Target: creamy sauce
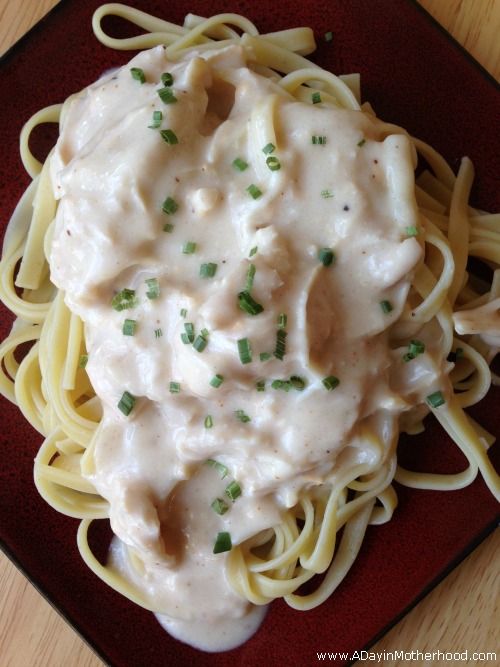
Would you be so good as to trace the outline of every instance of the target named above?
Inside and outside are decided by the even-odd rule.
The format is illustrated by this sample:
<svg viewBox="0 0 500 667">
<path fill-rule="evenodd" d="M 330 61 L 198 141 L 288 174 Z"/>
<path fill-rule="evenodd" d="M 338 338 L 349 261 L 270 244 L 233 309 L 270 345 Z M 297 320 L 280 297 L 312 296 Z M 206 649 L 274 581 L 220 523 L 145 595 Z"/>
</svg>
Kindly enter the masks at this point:
<svg viewBox="0 0 500 667">
<path fill-rule="evenodd" d="M 254 632 L 263 614 L 233 591 L 224 569 L 225 555 L 212 553 L 216 533 L 228 530 L 234 545 L 279 523 L 283 510 L 294 505 L 302 493 L 336 475 L 343 466 L 366 460 L 377 462 L 388 455 L 360 439 L 360 424 L 368 424 L 388 444 L 397 430 L 398 415 L 415 404 L 444 373 L 428 354 L 403 368 L 401 349 L 390 349 L 388 331 L 404 310 L 412 273 L 422 259 L 422 246 L 404 230 L 418 224 L 410 142 L 403 133 L 386 137 L 385 127 L 367 113 L 297 103 L 274 82 L 248 69 L 245 50 L 235 47 L 174 64 L 166 61 L 164 48 L 158 47 L 137 56 L 127 67 L 108 75 L 74 98 L 65 116 L 52 165 L 54 188 L 59 202 L 51 259 L 52 279 L 64 293 L 69 307 L 84 319 L 89 358 L 87 371 L 104 407 L 104 416 L 82 470 L 109 503 L 112 529 L 134 558 L 123 556 L 120 567 L 158 611 L 161 624 L 176 637 L 209 651 L 231 648 Z M 256 266 L 251 295 L 265 310 L 253 316 L 238 308 L 237 294 L 243 290 L 250 264 Z M 221 517 L 210 506 L 232 479 L 241 484 L 242 494 Z M 279 313 L 287 313 L 285 355 L 261 363 L 259 354 L 275 350 Z M 269 108 L 276 128 L 275 152 L 282 168 L 271 172 L 262 149 L 268 142 Z M 172 72 L 177 103 L 164 105 L 156 93 L 163 71 Z M 135 290 L 138 306 L 120 312 L 110 307 L 113 296 L 125 288 Z M 207 345 L 201 353 L 181 339 L 186 323 L 193 323 L 196 335 L 207 328 Z M 151 126 L 155 109 L 163 112 L 162 129 L 172 129 L 179 143 L 169 146 Z M 305 390 L 274 390 L 269 383 L 296 375 L 305 379 Z M 243 365 L 238 352 L 238 339 L 250 340 L 254 360 Z M 125 389 L 138 400 L 127 417 L 117 407 Z M 210 457 L 226 465 L 230 474 L 225 478 L 203 463 Z M 331 267 L 320 263 L 317 252 L 326 247 L 336 252 Z M 147 79 L 142 86 L 130 76 L 130 66 L 141 67 Z M 214 277 L 199 277 L 201 263 L 217 264 Z M 328 392 L 321 380 L 332 375 L 341 379 L 338 388 Z M 158 279 L 159 297 L 147 298 L 148 279 Z M 134 337 L 122 334 L 124 318 L 136 320 Z M 172 215 L 161 210 L 168 196 L 179 206 Z M 237 156 L 250 165 L 240 173 L 231 164 Z M 253 183 L 263 192 L 254 200 L 245 189 Z M 216 373 L 225 377 L 219 389 L 209 384 Z M 182 252 L 185 242 L 197 243 L 194 254 Z M 312 144 L 311 136 L 326 136 L 327 144 Z M 379 303 L 390 301 L 392 312 L 384 313 Z M 256 382 L 266 379 L 266 391 L 256 391 Z M 178 382 L 181 391 L 172 394 L 169 383 Z M 241 409 L 251 420 L 243 422 L 236 415 Z"/>
</svg>

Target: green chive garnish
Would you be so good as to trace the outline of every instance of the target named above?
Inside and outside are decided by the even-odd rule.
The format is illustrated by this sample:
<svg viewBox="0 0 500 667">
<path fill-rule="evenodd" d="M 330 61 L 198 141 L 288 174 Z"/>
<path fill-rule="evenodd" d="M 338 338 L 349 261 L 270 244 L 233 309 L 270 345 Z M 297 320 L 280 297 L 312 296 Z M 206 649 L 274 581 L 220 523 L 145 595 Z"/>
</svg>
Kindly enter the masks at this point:
<svg viewBox="0 0 500 667">
<path fill-rule="evenodd" d="M 203 263 L 205 264 L 201 264 L 199 273 L 200 277 L 214 277 L 217 269 L 217 264 L 213 263 Z"/>
<path fill-rule="evenodd" d="M 232 543 L 231 538 L 229 532 L 218 532 L 213 549 L 213 553 L 216 554 L 226 552 L 232 550 Z"/>
<path fill-rule="evenodd" d="M 152 124 L 148 126 L 149 128 L 154 129 L 158 129 L 161 125 L 163 119 L 163 115 L 162 111 L 156 110 L 153 113 L 153 120 Z"/>
<path fill-rule="evenodd" d="M 171 73 L 167 72 L 163 73 L 162 72 L 161 79 L 163 85 L 168 87 L 172 85 L 173 83 L 173 77 Z"/>
<path fill-rule="evenodd" d="M 249 258 L 250 258 L 256 254 L 258 250 L 258 246 L 256 246 L 252 248 L 249 253 Z"/>
<path fill-rule="evenodd" d="M 265 380 L 260 380 L 256 382 L 256 387 L 258 392 L 261 392 L 265 391 L 265 387 L 266 385 Z"/>
<path fill-rule="evenodd" d="M 169 86 L 166 86 L 157 90 L 158 95 L 164 104 L 170 104 L 176 102 L 177 100 L 172 90 Z"/>
<path fill-rule="evenodd" d="M 285 313 L 280 313 L 278 316 L 278 328 L 285 328 L 287 323 L 287 314 Z"/>
<path fill-rule="evenodd" d="M 250 363 L 252 360 L 252 351 L 250 343 L 248 338 L 238 339 L 237 344 L 238 350 L 241 363 L 244 364 Z"/>
<path fill-rule="evenodd" d="M 217 498 L 211 503 L 211 507 L 217 514 L 222 515 L 229 509 L 228 505 L 223 499 Z"/>
<path fill-rule="evenodd" d="M 183 308 L 180 311 L 180 316 L 184 318 L 186 317 L 187 313 L 187 309 Z"/>
<path fill-rule="evenodd" d="M 207 415 L 205 419 L 204 424 L 205 428 L 212 428 L 213 426 L 213 420 L 211 415 Z"/>
<path fill-rule="evenodd" d="M 173 215 L 178 209 L 178 205 L 169 195 L 164 201 L 162 205 L 162 209 L 165 213 L 169 215 Z"/>
<path fill-rule="evenodd" d="M 326 145 L 327 141 L 327 137 L 326 136 L 322 136 L 312 135 L 311 140 L 313 145 Z"/>
<path fill-rule="evenodd" d="M 277 359 L 282 360 L 285 354 L 285 340 L 288 333 L 283 329 L 278 329 L 276 336 L 276 345 L 274 355 Z"/>
<path fill-rule="evenodd" d="M 240 486 L 238 482 L 236 481 L 232 481 L 225 489 L 225 493 L 229 499 L 233 501 L 241 495 L 242 491 Z"/>
<path fill-rule="evenodd" d="M 232 165 L 235 169 L 241 172 L 247 169 L 248 168 L 248 164 L 242 159 L 238 157 L 233 160 Z"/>
<path fill-rule="evenodd" d="M 182 253 L 185 254 L 194 254 L 196 250 L 196 242 L 185 242 L 182 247 Z"/>
<path fill-rule="evenodd" d="M 236 410 L 235 413 L 236 416 L 241 422 L 246 423 L 251 421 L 250 417 L 242 410 Z"/>
<path fill-rule="evenodd" d="M 134 336 L 135 332 L 135 330 L 136 320 L 129 319 L 125 319 L 122 327 L 122 331 L 123 335 L 130 336 Z"/>
<path fill-rule="evenodd" d="M 210 385 L 215 388 L 219 388 L 223 381 L 224 381 L 224 377 L 220 374 L 215 374 L 211 381 L 210 380 Z"/>
<path fill-rule="evenodd" d="M 122 396 L 118 404 L 118 408 L 127 416 L 130 414 L 134 407 L 136 402 L 136 398 L 131 394 L 128 391 L 124 391 Z"/>
<path fill-rule="evenodd" d="M 425 351 L 425 344 L 421 341 L 417 339 L 412 339 L 411 341 L 410 339 L 409 349 L 409 353 L 413 355 L 414 357 L 417 356 Z"/>
<path fill-rule="evenodd" d="M 262 151 L 267 155 L 272 153 L 275 149 L 275 145 L 271 143 L 268 143 L 267 145 L 262 148 Z"/>
<path fill-rule="evenodd" d="M 388 313 L 392 311 L 393 309 L 392 305 L 389 300 L 384 300 L 380 302 L 380 306 L 382 310 L 384 313 Z"/>
<path fill-rule="evenodd" d="M 162 330 L 161 328 L 157 328 L 156 330 L 155 328 L 155 336 L 156 338 L 160 338 L 163 334 L 162 335 Z"/>
<path fill-rule="evenodd" d="M 362 147 L 366 142 L 366 139 L 362 138 L 357 144 L 358 147 Z"/>
<path fill-rule="evenodd" d="M 330 31 L 328 31 L 325 35 L 324 37 L 326 42 L 328 42 L 332 41 L 333 37 L 333 33 Z"/>
<path fill-rule="evenodd" d="M 79 366 L 78 367 L 82 369 L 83 369 L 86 367 L 88 360 L 88 355 L 86 354 L 82 354 L 80 358 Z"/>
<path fill-rule="evenodd" d="M 279 160 L 277 157 L 271 156 L 266 159 L 266 163 L 268 167 L 271 171 L 276 171 L 281 169 L 281 165 Z"/>
<path fill-rule="evenodd" d="M 326 267 L 330 266 L 335 260 L 335 255 L 333 251 L 329 248 L 321 248 L 318 253 L 318 257 L 321 263 Z"/>
<path fill-rule="evenodd" d="M 334 389 L 340 384 L 340 380 L 336 377 L 334 376 L 330 376 L 328 377 L 323 379 L 322 382 L 328 391 L 332 391 Z"/>
<path fill-rule="evenodd" d="M 406 235 L 409 236 L 417 236 L 419 232 L 417 227 L 413 225 L 414 226 L 407 226 L 406 229 Z"/>
<path fill-rule="evenodd" d="M 207 339 L 204 335 L 200 334 L 196 337 L 196 338 L 193 343 L 193 346 L 195 350 L 201 353 L 206 347 L 208 343 Z"/>
<path fill-rule="evenodd" d="M 204 463 L 209 466 L 217 470 L 221 473 L 221 479 L 222 479 L 228 474 L 228 470 L 226 466 L 213 459 L 207 459 Z"/>
<path fill-rule="evenodd" d="M 131 73 L 133 79 L 138 80 L 141 84 L 145 83 L 145 76 L 144 72 L 141 68 L 135 67 L 134 67 L 130 69 Z"/>
<path fill-rule="evenodd" d="M 154 299 L 160 297 L 160 289 L 157 278 L 153 278 L 149 279 L 146 279 L 146 283 L 148 287 L 148 291 L 146 291 L 146 296 L 150 299 Z"/>
<path fill-rule="evenodd" d="M 126 288 L 125 288 L 114 296 L 111 302 L 112 308 L 118 311 L 136 307 L 138 304 L 138 300 L 135 295 L 135 290 Z"/>
<path fill-rule="evenodd" d="M 175 145 L 179 143 L 178 139 L 176 135 L 172 130 L 168 129 L 160 131 L 161 136 L 168 145 Z"/>
<path fill-rule="evenodd" d="M 312 104 L 316 104 L 321 102 L 321 96 L 319 92 L 313 92 L 311 96 Z"/>
<path fill-rule="evenodd" d="M 301 391 L 305 388 L 306 384 L 306 380 L 300 376 L 295 376 L 295 375 L 290 377 L 290 382 L 293 387 L 294 388 L 300 391 Z"/>
<path fill-rule="evenodd" d="M 269 351 L 265 352 L 260 353 L 259 357 L 261 362 L 267 361 L 268 360 L 273 357 L 273 353 Z"/>
<path fill-rule="evenodd" d="M 171 381 L 169 384 L 169 389 L 170 393 L 179 393 L 181 388 L 180 385 L 180 383 L 178 382 Z"/>
<path fill-rule="evenodd" d="M 435 408 L 439 407 L 445 403 L 445 400 L 441 391 L 437 391 L 430 395 L 426 398 L 427 402 L 431 408 Z"/>
<path fill-rule="evenodd" d="M 192 343 L 194 340 L 195 336 L 194 325 L 189 322 L 184 324 L 185 334 L 188 343 Z"/>
<path fill-rule="evenodd" d="M 174 225 L 171 223 L 166 223 L 163 228 L 163 231 L 167 233 L 172 233 L 174 228 Z"/>
<path fill-rule="evenodd" d="M 260 313 L 264 310 L 263 306 L 254 300 L 250 293 L 247 291 L 242 291 L 237 294 L 238 302 L 239 307 L 244 311 L 252 315 L 256 315 Z"/>
<path fill-rule="evenodd" d="M 258 198 L 262 195 L 262 191 L 254 184 L 250 184 L 246 189 L 246 191 L 254 200 Z"/>
<path fill-rule="evenodd" d="M 330 189 L 326 189 L 321 191 L 321 196 L 326 199 L 327 198 L 332 198 L 334 197 L 333 193 Z"/>
</svg>

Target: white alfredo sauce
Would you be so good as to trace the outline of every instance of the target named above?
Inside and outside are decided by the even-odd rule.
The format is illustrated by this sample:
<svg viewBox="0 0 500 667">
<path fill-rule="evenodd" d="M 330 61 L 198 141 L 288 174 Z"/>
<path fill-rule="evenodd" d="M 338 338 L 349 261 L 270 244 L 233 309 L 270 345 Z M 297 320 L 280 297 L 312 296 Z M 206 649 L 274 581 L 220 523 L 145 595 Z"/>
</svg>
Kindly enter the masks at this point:
<svg viewBox="0 0 500 667">
<path fill-rule="evenodd" d="M 410 143 L 404 133 L 386 137 L 382 123 L 366 113 L 296 102 L 274 82 L 247 68 L 247 52 L 238 46 L 173 63 L 167 62 L 163 46 L 137 55 L 127 67 L 109 74 L 74 98 L 65 116 L 52 164 L 54 189 L 59 202 L 50 261 L 53 282 L 64 291 L 67 305 L 85 321 L 89 377 L 103 404 L 104 416 L 85 460 L 84 473 L 110 505 L 111 526 L 118 539 L 112 561 L 158 610 L 161 624 L 175 636 L 205 650 L 226 650 L 250 637 L 263 615 L 233 590 L 224 571 L 225 554 L 212 554 L 217 532 L 228 531 L 234 545 L 279 523 L 282 512 L 296 503 L 302 492 L 334 476 L 341 465 L 381 459 L 390 453 L 371 449 L 359 438 L 359 424 L 368 422 L 389 448 L 399 415 L 442 373 L 427 355 L 410 369 L 401 370 L 401 351 L 388 348 L 388 329 L 403 311 L 413 270 L 422 259 L 422 247 L 405 229 L 418 224 Z M 237 296 L 244 288 L 250 263 L 256 268 L 251 294 L 264 311 L 254 316 L 239 308 Z M 232 479 L 241 484 L 242 494 L 221 517 L 210 506 Z M 287 313 L 284 359 L 259 360 L 261 352 L 274 352 L 279 313 Z M 208 344 L 201 353 L 181 339 L 186 323 L 193 323 L 196 336 L 206 328 Z M 125 288 L 135 290 L 137 306 L 119 312 L 111 307 L 113 296 Z M 270 112 L 276 130 L 274 153 L 282 168 L 271 172 L 262 149 L 269 142 Z M 298 375 L 306 381 L 304 391 L 271 389 L 271 381 Z M 164 104 L 157 93 L 165 70 L 173 75 L 174 104 Z M 152 126 L 154 110 L 163 112 L 161 128 L 173 130 L 179 142 L 169 146 Z M 254 360 L 244 364 L 240 359 L 237 341 L 246 337 L 251 345 Z M 124 390 L 138 399 L 127 417 L 117 407 Z M 317 258 L 321 248 L 333 248 L 336 261 L 325 267 Z M 228 477 L 203 464 L 210 458 L 228 467 Z M 160 294 L 148 299 L 146 280 L 157 278 Z M 200 264 L 217 264 L 214 277 L 200 277 Z M 143 68 L 146 80 L 142 85 L 131 77 L 130 66 Z M 124 319 L 135 319 L 135 336 L 122 334 Z M 168 214 L 161 208 L 168 196 L 177 204 L 177 211 Z M 321 381 L 333 375 L 341 382 L 330 392 Z M 231 164 L 238 156 L 249 165 L 240 173 Z M 263 194 L 254 200 L 245 189 L 253 183 Z M 216 373 L 225 377 L 219 389 L 209 384 Z M 197 243 L 194 254 L 182 252 L 185 242 Z M 390 301 L 393 311 L 384 314 L 379 302 Z M 313 144 L 312 136 L 326 137 L 326 144 Z M 265 379 L 266 391 L 256 391 L 256 382 Z M 171 394 L 170 382 L 179 382 L 180 392 Z M 251 421 L 237 419 L 241 409 Z"/>
</svg>

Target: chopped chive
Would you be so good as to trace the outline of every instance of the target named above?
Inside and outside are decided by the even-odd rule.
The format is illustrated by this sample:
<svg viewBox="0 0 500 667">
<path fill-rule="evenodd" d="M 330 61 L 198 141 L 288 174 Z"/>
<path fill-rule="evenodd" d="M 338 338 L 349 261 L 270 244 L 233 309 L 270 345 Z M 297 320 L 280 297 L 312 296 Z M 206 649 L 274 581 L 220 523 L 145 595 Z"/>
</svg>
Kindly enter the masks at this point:
<svg viewBox="0 0 500 667">
<path fill-rule="evenodd" d="M 333 251 L 329 248 L 324 248 L 320 249 L 318 253 L 318 257 L 321 263 L 326 267 L 330 266 L 335 260 L 335 255 Z"/>
<path fill-rule="evenodd" d="M 248 267 L 246 276 L 245 285 L 244 291 L 250 292 L 253 286 L 254 276 L 255 276 L 256 268 L 254 264 L 250 263 Z"/>
<path fill-rule="evenodd" d="M 295 375 L 290 377 L 290 382 L 293 387 L 294 388 L 300 391 L 301 391 L 305 388 L 306 384 L 306 380 L 300 376 Z"/>
<path fill-rule="evenodd" d="M 229 507 L 225 500 L 218 498 L 217 498 L 211 503 L 211 507 L 217 514 L 222 515 L 229 509 Z"/>
<path fill-rule="evenodd" d="M 267 145 L 262 148 L 262 151 L 267 155 L 272 153 L 275 149 L 275 145 L 271 143 L 268 143 Z"/>
<path fill-rule="evenodd" d="M 170 104 L 176 102 L 177 100 L 172 90 L 169 86 L 166 86 L 157 90 L 158 95 L 164 104 Z"/>
<path fill-rule="evenodd" d="M 196 250 L 196 242 L 188 242 L 190 241 L 183 243 L 182 249 L 182 253 L 185 254 L 194 254 Z"/>
<path fill-rule="evenodd" d="M 232 550 L 232 543 L 231 538 L 229 532 L 218 532 L 213 549 L 213 553 L 216 554 L 226 552 Z"/>
<path fill-rule="evenodd" d="M 252 248 L 249 253 L 249 258 L 250 258 L 256 254 L 258 250 L 258 246 L 256 246 Z"/>
<path fill-rule="evenodd" d="M 184 318 L 186 317 L 187 313 L 187 309 L 183 308 L 180 311 L 180 316 Z"/>
<path fill-rule="evenodd" d="M 232 161 L 232 166 L 237 170 L 241 172 L 247 169 L 249 164 L 242 159 L 238 157 Z"/>
<path fill-rule="evenodd" d="M 208 339 L 209 336 L 209 332 L 206 328 L 202 328 L 204 329 L 201 329 L 201 335 Z"/>
<path fill-rule="evenodd" d="M 122 396 L 117 406 L 122 412 L 124 414 L 127 416 L 130 414 L 134 407 L 136 402 L 136 398 L 131 394 L 127 391 L 124 391 Z"/>
<path fill-rule="evenodd" d="M 456 361 L 460 361 L 462 360 L 464 356 L 464 352 L 463 348 L 459 347 L 457 347 L 455 353 L 455 359 Z"/>
<path fill-rule="evenodd" d="M 175 133 L 171 130 L 169 129 L 159 131 L 161 136 L 168 145 L 175 145 L 179 143 L 178 138 Z"/>
<path fill-rule="evenodd" d="M 276 171 L 281 169 L 281 164 L 278 158 L 273 156 L 271 156 L 266 159 L 266 163 L 268 167 L 271 171 Z"/>
<path fill-rule="evenodd" d="M 240 360 L 242 364 L 246 364 L 251 362 L 253 357 L 250 342 L 247 337 L 242 339 L 238 339 L 237 344 Z"/>
<path fill-rule="evenodd" d="M 364 138 L 362 138 L 357 144 L 358 147 L 362 147 L 366 142 L 366 139 Z"/>
<path fill-rule="evenodd" d="M 283 329 L 278 329 L 276 336 L 276 345 L 274 355 L 277 359 L 282 360 L 285 354 L 285 340 L 288 333 Z"/>
<path fill-rule="evenodd" d="M 223 479 L 228 473 L 228 468 L 224 465 L 217 461 L 213 459 L 207 459 L 204 463 L 209 466 L 217 470 L 221 473 L 221 479 Z"/>
<path fill-rule="evenodd" d="M 406 229 L 406 235 L 409 236 L 417 236 L 419 232 L 418 233 L 418 229 L 416 226 L 412 225 L 413 226 L 407 226 Z"/>
<path fill-rule="evenodd" d="M 332 31 L 328 31 L 325 35 L 324 37 L 326 42 L 328 42 L 332 41 L 333 37 L 333 35 Z"/>
<path fill-rule="evenodd" d="M 392 311 L 393 309 L 393 307 L 390 301 L 386 300 L 384 300 L 380 302 L 380 306 L 382 310 L 384 313 L 388 313 Z"/>
<path fill-rule="evenodd" d="M 199 274 L 200 277 L 214 277 L 217 269 L 217 264 L 215 263 L 203 263 L 205 264 L 201 264 Z"/>
<path fill-rule="evenodd" d="M 278 316 L 278 328 L 285 328 L 287 323 L 287 314 L 285 313 L 280 313 Z"/>
<path fill-rule="evenodd" d="M 171 86 L 173 83 L 173 78 L 172 74 L 168 72 L 164 72 L 161 76 L 161 80 L 164 86 Z"/>
<path fill-rule="evenodd" d="M 252 295 L 247 291 L 242 291 L 237 294 L 239 308 L 252 315 L 256 315 L 264 311 L 264 307 L 253 299 Z"/>
<path fill-rule="evenodd" d="M 332 391 L 334 389 L 340 384 L 340 380 L 335 376 L 330 376 L 328 377 L 323 379 L 322 382 L 325 387 L 328 391 Z"/>
<path fill-rule="evenodd" d="M 317 145 L 326 145 L 327 141 L 327 137 L 325 136 L 311 135 L 311 140 L 312 144 Z"/>
<path fill-rule="evenodd" d="M 311 97 L 312 103 L 312 104 L 316 104 L 321 102 L 321 97 L 320 93 L 316 91 L 317 92 L 312 93 Z"/>
<path fill-rule="evenodd" d="M 321 196 L 326 199 L 327 198 L 332 198 L 334 197 L 333 193 L 330 189 L 326 189 L 321 191 Z"/>
<path fill-rule="evenodd" d="M 195 350 L 201 353 L 206 347 L 208 343 L 207 339 L 204 335 L 200 334 L 196 337 L 196 338 L 193 343 L 193 346 Z"/>
<path fill-rule="evenodd" d="M 146 292 L 146 296 L 150 299 L 154 299 L 160 297 L 160 289 L 157 278 L 150 278 L 145 281 L 148 287 L 148 291 Z"/>
<path fill-rule="evenodd" d="M 414 359 L 415 357 L 416 356 L 410 353 L 405 353 L 402 358 L 405 363 L 410 361 Z"/>
<path fill-rule="evenodd" d="M 88 355 L 86 354 L 82 354 L 80 358 L 79 364 L 78 367 L 82 369 L 83 369 L 86 367 L 88 360 Z"/>
<path fill-rule="evenodd" d="M 162 205 L 162 210 L 168 215 L 173 215 L 178 209 L 178 205 L 175 201 L 174 199 L 169 196 L 164 200 L 164 201 Z"/>
<path fill-rule="evenodd" d="M 435 408 L 439 407 L 445 403 L 445 400 L 441 391 L 437 391 L 426 397 L 427 402 L 431 408 Z"/>
<path fill-rule="evenodd" d="M 254 184 L 250 184 L 246 189 L 246 191 L 254 200 L 258 198 L 262 195 L 262 191 Z"/>
<path fill-rule="evenodd" d="M 411 341 L 410 339 L 409 349 L 409 353 L 413 355 L 414 357 L 417 356 L 425 351 L 425 344 L 421 341 L 417 339 L 412 339 Z"/>
<path fill-rule="evenodd" d="M 215 388 L 219 388 L 224 380 L 224 377 L 220 374 L 215 374 L 211 381 L 210 380 L 210 385 Z"/>
<path fill-rule="evenodd" d="M 172 233 L 174 228 L 174 225 L 171 223 L 166 223 L 163 228 L 163 231 L 167 233 Z"/>
<path fill-rule="evenodd" d="M 266 385 L 265 380 L 260 380 L 256 382 L 256 387 L 258 392 L 262 392 L 266 390 L 265 389 Z"/>
<path fill-rule="evenodd" d="M 171 381 L 169 384 L 169 389 L 170 393 L 179 393 L 181 389 L 180 383 L 178 382 Z"/>
<path fill-rule="evenodd" d="M 236 410 L 235 413 L 236 416 L 241 422 L 246 423 L 251 421 L 250 417 L 242 410 Z"/>
<path fill-rule="evenodd" d="M 155 331 L 155 337 L 158 338 L 159 338 L 163 335 L 162 330 L 161 328 L 156 328 Z"/>
<path fill-rule="evenodd" d="M 134 67 L 130 69 L 131 74 L 133 79 L 138 80 L 141 84 L 145 83 L 145 76 L 144 72 L 141 68 L 135 67 Z"/>
<path fill-rule="evenodd" d="M 123 335 L 130 336 L 134 336 L 135 332 L 135 330 L 136 320 L 130 319 L 125 319 L 122 327 L 122 331 Z"/>
<path fill-rule="evenodd" d="M 208 429 L 213 427 L 213 420 L 211 415 L 207 415 L 204 421 L 204 427 Z"/>
<path fill-rule="evenodd" d="M 135 295 L 135 290 L 126 288 L 124 288 L 118 293 L 114 296 L 111 302 L 112 308 L 118 311 L 136 307 L 139 302 Z"/>
<path fill-rule="evenodd" d="M 264 352 L 260 353 L 259 357 L 261 362 L 266 361 L 273 357 L 273 353 L 268 351 L 266 352 Z"/>
<path fill-rule="evenodd" d="M 189 322 L 184 324 L 185 333 L 182 333 L 181 336 L 182 341 L 186 344 L 189 344 L 194 342 L 195 336 L 194 327 L 192 323 Z"/>
<path fill-rule="evenodd" d="M 225 489 L 225 494 L 230 500 L 235 501 L 242 493 L 242 489 L 237 481 L 232 481 Z"/>
<path fill-rule="evenodd" d="M 158 129 L 161 125 L 163 119 L 163 115 L 162 111 L 156 110 L 153 113 L 153 120 L 152 124 L 148 126 L 149 128 L 154 129 Z"/>
</svg>

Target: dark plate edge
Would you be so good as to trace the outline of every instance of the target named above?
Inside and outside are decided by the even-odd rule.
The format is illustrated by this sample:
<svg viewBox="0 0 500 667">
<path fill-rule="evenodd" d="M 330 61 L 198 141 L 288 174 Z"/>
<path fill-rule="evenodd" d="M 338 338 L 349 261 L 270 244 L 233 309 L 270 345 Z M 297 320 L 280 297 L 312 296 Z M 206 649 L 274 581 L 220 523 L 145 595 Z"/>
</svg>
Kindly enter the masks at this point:
<svg viewBox="0 0 500 667">
<path fill-rule="evenodd" d="M 478 547 L 500 524 L 500 512 L 496 519 L 481 530 L 476 536 L 446 567 L 439 575 L 423 588 L 420 594 L 365 645 L 356 651 L 368 651 L 372 647 L 393 628 Z M 45 588 L 38 580 L 23 564 L 0 536 L 0 549 L 36 590 L 77 634 L 97 657 L 108 667 L 115 667 L 90 637 L 79 627 L 78 623 Z M 492 84 L 496 90 L 500 90 L 500 84 L 489 71 L 446 30 L 417 0 L 405 0 L 410 4 L 414 6 L 428 22 L 450 42 L 476 70 Z M 29 42 L 32 34 L 39 31 L 63 5 L 67 4 L 68 0 L 60 0 L 0 57 L 0 69 L 6 61 L 15 56 L 17 51 L 23 48 L 25 42 Z M 344 667 L 350 667 L 355 664 L 357 660 L 344 663 Z"/>
<path fill-rule="evenodd" d="M 433 24 L 435 28 L 451 42 L 474 67 L 498 90 L 500 90 L 500 82 L 496 80 L 492 74 L 472 55 L 469 51 L 465 49 L 463 45 L 449 32 L 416 0 L 406 0 L 411 4 L 432 24 Z"/>
<path fill-rule="evenodd" d="M 28 581 L 45 600 L 76 633 L 95 654 L 109 667 L 114 667 L 113 665 L 100 649 L 96 647 L 94 640 L 89 637 L 80 627 L 77 621 L 68 612 L 24 565 L 18 557 L 7 545 L 4 540 L 0 536 L 0 549 L 16 568 Z"/>
<path fill-rule="evenodd" d="M 488 537 L 493 534 L 494 530 L 500 527 L 500 512 L 495 519 L 481 530 L 471 541 L 446 567 L 438 576 L 425 586 L 419 595 L 403 610 L 393 619 L 361 649 L 367 651 L 372 647 L 386 634 L 393 628 L 435 588 L 455 569 L 464 562 L 467 557 L 480 546 L 481 543 Z M 356 660 L 345 663 L 345 667 L 349 667 L 355 664 Z"/>
</svg>

